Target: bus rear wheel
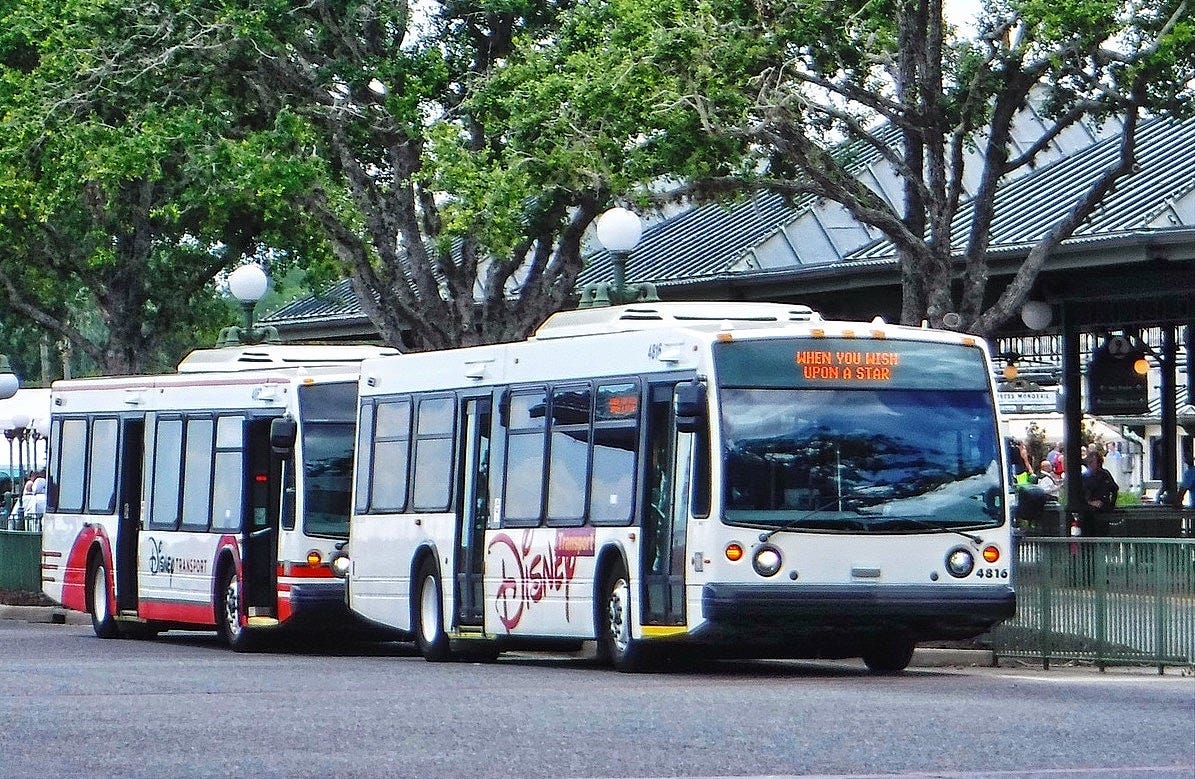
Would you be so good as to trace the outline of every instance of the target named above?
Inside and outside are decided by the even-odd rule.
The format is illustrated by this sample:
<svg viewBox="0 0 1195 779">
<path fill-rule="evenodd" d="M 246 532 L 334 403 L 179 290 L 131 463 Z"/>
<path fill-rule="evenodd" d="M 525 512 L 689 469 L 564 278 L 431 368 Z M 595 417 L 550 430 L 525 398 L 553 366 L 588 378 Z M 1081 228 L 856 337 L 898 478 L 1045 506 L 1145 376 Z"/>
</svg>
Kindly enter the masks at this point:
<svg viewBox="0 0 1195 779">
<path fill-rule="evenodd" d="M 102 559 L 98 557 L 91 563 L 88 574 L 87 599 L 93 630 L 96 636 L 103 639 L 116 638 L 119 634 L 118 628 L 109 599 L 108 579 L 106 567 Z"/>
<path fill-rule="evenodd" d="M 629 580 L 625 566 L 620 562 L 613 567 L 605 578 L 599 599 L 598 628 L 598 661 L 610 663 L 616 669 L 623 672 L 637 672 L 646 670 L 650 667 L 648 647 L 631 637 L 631 609 Z"/>
<path fill-rule="evenodd" d="M 413 613 L 415 638 L 418 648 L 425 659 L 431 662 L 439 662 L 449 659 L 450 651 L 449 641 L 444 626 L 440 579 L 436 563 L 430 558 L 426 558 L 419 566 L 415 581 L 416 590 Z"/>
<path fill-rule="evenodd" d="M 242 623 L 240 605 L 239 582 L 235 569 L 229 564 L 220 580 L 216 601 L 216 615 L 217 631 L 221 640 L 234 651 L 241 652 L 251 651 L 254 643 L 250 632 Z"/>
<path fill-rule="evenodd" d="M 906 669 L 911 661 L 915 647 L 915 642 L 905 638 L 888 638 L 876 640 L 863 651 L 862 658 L 865 664 L 871 672 L 879 674 L 889 674 L 901 672 Z"/>
</svg>

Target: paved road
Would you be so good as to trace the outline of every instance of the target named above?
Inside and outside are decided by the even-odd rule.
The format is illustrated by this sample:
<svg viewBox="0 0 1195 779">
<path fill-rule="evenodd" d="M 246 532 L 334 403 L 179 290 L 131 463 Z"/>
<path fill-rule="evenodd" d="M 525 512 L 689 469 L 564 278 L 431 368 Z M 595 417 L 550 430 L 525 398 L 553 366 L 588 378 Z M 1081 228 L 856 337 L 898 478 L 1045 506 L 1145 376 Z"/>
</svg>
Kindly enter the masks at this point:
<svg viewBox="0 0 1195 779">
<path fill-rule="evenodd" d="M 758 777 L 807 776 L 1066 777 L 1195 777 L 1195 678 L 1173 674 L 1001 668 L 917 669 L 895 677 L 871 677 L 857 662 L 721 664 L 644 676 L 616 674 L 571 658 L 507 658 L 495 664 L 427 664 L 402 644 L 335 652 L 306 649 L 250 655 L 230 654 L 205 634 L 168 634 L 155 641 L 99 641 L 86 626 L 0 622 L 0 777 L 528 777 Z"/>
</svg>

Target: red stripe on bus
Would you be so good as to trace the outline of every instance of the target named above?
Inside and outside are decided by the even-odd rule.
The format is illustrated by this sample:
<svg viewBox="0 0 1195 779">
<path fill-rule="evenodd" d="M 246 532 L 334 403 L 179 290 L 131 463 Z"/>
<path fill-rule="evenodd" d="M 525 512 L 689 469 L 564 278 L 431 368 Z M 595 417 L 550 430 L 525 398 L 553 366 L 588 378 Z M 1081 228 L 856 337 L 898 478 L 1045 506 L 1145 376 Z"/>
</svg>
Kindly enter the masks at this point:
<svg viewBox="0 0 1195 779">
<path fill-rule="evenodd" d="M 278 618 L 280 622 L 284 622 L 290 619 L 293 615 L 293 611 L 289 597 L 289 591 L 284 598 L 280 588 L 279 596 L 277 602 L 277 608 Z"/>
<path fill-rule="evenodd" d="M 325 564 L 319 566 L 313 567 L 304 562 L 296 562 L 292 563 L 283 563 L 278 565 L 277 570 L 277 576 L 281 577 L 298 578 L 335 578 L 330 566 L 331 565 Z"/>
</svg>

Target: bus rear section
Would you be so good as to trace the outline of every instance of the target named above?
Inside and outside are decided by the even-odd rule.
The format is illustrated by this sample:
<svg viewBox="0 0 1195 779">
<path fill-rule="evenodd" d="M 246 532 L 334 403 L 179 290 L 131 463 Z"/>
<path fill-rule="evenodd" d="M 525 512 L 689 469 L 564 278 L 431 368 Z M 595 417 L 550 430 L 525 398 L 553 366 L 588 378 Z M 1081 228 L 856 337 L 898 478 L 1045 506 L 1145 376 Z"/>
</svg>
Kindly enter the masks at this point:
<svg viewBox="0 0 1195 779">
<path fill-rule="evenodd" d="M 904 669 L 918 641 L 975 637 L 1013 613 L 1012 552 L 990 365 L 983 343 L 953 334 L 882 325 L 826 322 L 805 307 L 755 304 L 660 304 L 556 315 L 528 342 L 366 362 L 362 374 L 360 434 L 348 572 L 350 607 L 373 622 L 412 633 L 425 657 L 492 656 L 513 648 L 574 647 L 592 640 L 599 657 L 626 671 L 651 667 L 674 653 L 707 657 L 862 658 L 877 672 Z"/>
<path fill-rule="evenodd" d="M 43 589 L 48 596 L 68 607 L 89 613 L 98 636 L 151 635 L 170 629 L 213 629 L 235 650 L 249 649 L 270 633 L 301 631 L 336 635 L 361 626 L 344 605 L 344 583 L 332 575 L 330 562 L 346 539 L 356 410 L 356 374 L 346 367 L 305 369 L 200 371 L 161 377 L 82 380 L 56 383 L 51 433 L 51 487 L 43 537 Z"/>
</svg>

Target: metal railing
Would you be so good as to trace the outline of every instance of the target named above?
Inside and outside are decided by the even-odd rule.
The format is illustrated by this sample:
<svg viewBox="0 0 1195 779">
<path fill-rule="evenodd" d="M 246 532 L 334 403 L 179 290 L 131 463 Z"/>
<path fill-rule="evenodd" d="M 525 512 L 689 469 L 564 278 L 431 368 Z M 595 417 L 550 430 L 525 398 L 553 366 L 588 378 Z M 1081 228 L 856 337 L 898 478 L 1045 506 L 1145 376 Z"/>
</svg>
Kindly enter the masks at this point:
<svg viewBox="0 0 1195 779">
<path fill-rule="evenodd" d="M 1089 661 L 1101 667 L 1117 664 L 1156 665 L 1160 674 L 1166 666 L 1195 665 L 1195 541 L 1188 539 L 1093 538 L 1031 538 L 1019 539 L 1016 571 L 1017 615 L 991 632 L 991 644 L 996 657 L 1039 657 L 1045 669 L 1055 660 Z"/>
</svg>

